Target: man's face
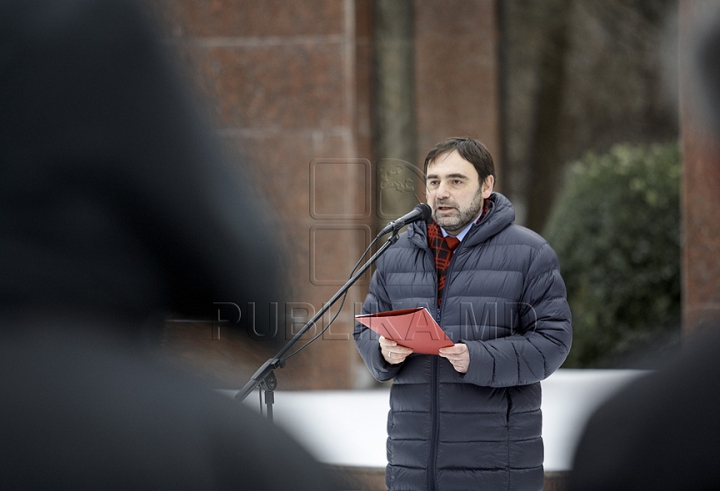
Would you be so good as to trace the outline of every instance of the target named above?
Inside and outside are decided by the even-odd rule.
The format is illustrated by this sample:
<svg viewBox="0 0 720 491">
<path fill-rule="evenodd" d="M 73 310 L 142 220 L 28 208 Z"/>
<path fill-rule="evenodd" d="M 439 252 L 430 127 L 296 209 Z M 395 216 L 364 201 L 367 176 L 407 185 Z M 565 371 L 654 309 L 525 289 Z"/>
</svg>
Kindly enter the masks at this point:
<svg viewBox="0 0 720 491">
<path fill-rule="evenodd" d="M 439 156 L 433 161 L 428 164 L 426 181 L 427 203 L 431 206 L 435 222 L 451 234 L 458 233 L 479 215 L 483 204 L 483 200 L 488 198 L 492 192 L 494 181 L 493 176 L 488 176 L 484 183 L 480 183 L 479 177 L 477 172 L 472 164 L 460 156 L 457 150 Z"/>
</svg>

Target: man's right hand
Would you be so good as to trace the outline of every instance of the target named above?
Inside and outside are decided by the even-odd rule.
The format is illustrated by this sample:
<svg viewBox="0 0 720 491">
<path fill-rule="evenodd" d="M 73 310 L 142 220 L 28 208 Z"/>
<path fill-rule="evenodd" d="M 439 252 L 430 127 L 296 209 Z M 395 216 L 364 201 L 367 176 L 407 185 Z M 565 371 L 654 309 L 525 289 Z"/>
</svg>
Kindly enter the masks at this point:
<svg viewBox="0 0 720 491">
<path fill-rule="evenodd" d="M 410 348 L 399 345 L 395 341 L 387 339 L 382 336 L 380 336 L 379 340 L 381 352 L 383 357 L 388 363 L 393 365 L 402 363 L 414 351 Z"/>
</svg>

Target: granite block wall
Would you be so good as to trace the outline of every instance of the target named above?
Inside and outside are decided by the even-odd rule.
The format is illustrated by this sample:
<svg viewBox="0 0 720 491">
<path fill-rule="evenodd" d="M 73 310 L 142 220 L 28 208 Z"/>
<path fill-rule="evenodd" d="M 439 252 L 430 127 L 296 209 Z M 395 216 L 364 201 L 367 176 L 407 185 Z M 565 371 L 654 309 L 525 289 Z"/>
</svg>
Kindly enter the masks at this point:
<svg viewBox="0 0 720 491">
<path fill-rule="evenodd" d="M 169 26 L 167 42 L 175 49 L 198 94 L 205 101 L 210 123 L 238 162 L 247 161 L 284 233 L 283 240 L 288 252 L 288 282 L 291 292 L 280 304 L 288 316 L 286 339 L 292 336 L 339 289 L 379 226 L 407 211 L 379 208 L 378 162 L 397 156 L 378 154 L 372 142 L 376 136 L 374 124 L 373 0 L 153 0 Z M 419 166 L 431 145 L 449 136 L 468 135 L 484 141 L 499 159 L 496 0 L 414 2 L 415 82 L 419 161 L 407 164 Z M 238 389 L 271 354 L 256 348 L 240 333 L 195 322 L 169 322 L 163 337 L 164 355 L 200 370 L 213 386 Z M 277 373 L 281 389 L 339 389 L 366 386 L 371 383 L 351 340 L 352 317 L 366 293 L 369 277 L 367 273 L 352 290 L 344 308 L 332 329 Z M 424 188 L 415 190 L 419 198 L 424 200 Z"/>
</svg>

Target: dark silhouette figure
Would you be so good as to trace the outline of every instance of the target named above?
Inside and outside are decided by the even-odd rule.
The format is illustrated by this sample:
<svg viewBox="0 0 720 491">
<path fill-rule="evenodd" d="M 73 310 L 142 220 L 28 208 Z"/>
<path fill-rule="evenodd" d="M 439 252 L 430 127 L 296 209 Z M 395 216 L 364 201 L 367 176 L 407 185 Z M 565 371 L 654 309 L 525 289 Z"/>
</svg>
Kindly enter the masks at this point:
<svg viewBox="0 0 720 491">
<path fill-rule="evenodd" d="M 716 409 L 720 404 L 720 391 L 716 382 L 720 376 L 720 323 L 707 322 L 706 331 L 695 334 L 686 341 L 678 357 L 662 369 L 630 384 L 598 409 L 589 421 L 576 451 L 569 491 L 673 490 L 715 490 L 720 482 L 719 450 L 720 424 Z M 720 139 L 720 23 L 717 18 L 714 26 L 703 34 L 693 52 L 688 53 L 694 66 L 692 87 L 703 100 L 703 108 L 716 124 L 715 133 Z"/>
<path fill-rule="evenodd" d="M 175 489 L 322 490 L 335 488 L 324 469 L 299 445 L 250 410 L 154 364 L 145 349 L 169 312 L 200 316 L 212 315 L 215 301 L 262 305 L 281 300 L 278 240 L 261 199 L 238 167 L 233 170 L 203 125 L 177 71 L 163 49 L 154 22 L 138 3 L 129 0 L 4 0 L 0 2 L 0 395 L 0 480 L 2 489 Z"/>
</svg>

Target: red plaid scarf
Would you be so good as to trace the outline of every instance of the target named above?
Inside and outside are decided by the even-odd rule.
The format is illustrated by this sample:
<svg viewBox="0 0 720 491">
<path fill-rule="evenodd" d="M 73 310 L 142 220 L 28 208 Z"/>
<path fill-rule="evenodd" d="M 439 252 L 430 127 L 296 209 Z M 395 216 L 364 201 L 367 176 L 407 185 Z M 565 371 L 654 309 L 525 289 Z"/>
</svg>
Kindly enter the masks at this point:
<svg viewBox="0 0 720 491">
<path fill-rule="evenodd" d="M 443 291 L 445 287 L 447 273 L 453 254 L 454 249 L 459 245 L 460 240 L 453 236 L 443 237 L 442 232 L 439 225 L 433 221 L 427 227 L 429 245 L 433 253 L 438 282 L 438 306 L 441 306 Z M 482 213 L 475 223 L 479 223 L 489 210 L 489 202 L 485 199 Z"/>
</svg>

